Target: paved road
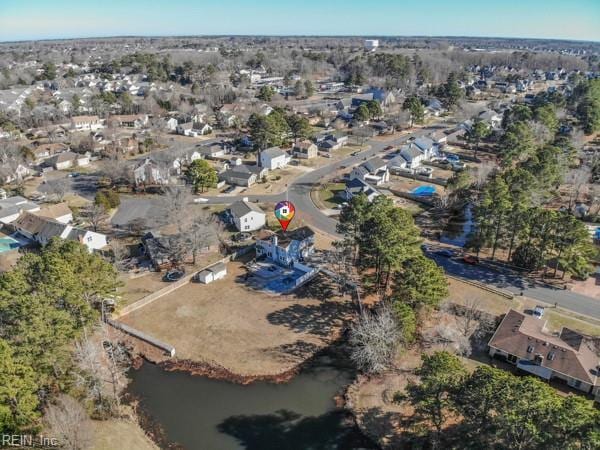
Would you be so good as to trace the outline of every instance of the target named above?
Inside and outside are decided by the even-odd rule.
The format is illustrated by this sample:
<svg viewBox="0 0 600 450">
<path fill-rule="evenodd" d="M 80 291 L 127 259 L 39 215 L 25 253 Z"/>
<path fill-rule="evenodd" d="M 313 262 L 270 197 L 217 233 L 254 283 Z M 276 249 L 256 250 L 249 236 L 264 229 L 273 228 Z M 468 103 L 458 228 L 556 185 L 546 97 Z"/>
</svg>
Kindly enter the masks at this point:
<svg viewBox="0 0 600 450">
<path fill-rule="evenodd" d="M 274 202 L 288 198 L 296 207 L 302 217 L 314 228 L 334 237 L 340 236 L 336 233 L 336 220 L 326 215 L 314 205 L 309 194 L 315 185 L 342 166 L 350 167 L 382 152 L 387 145 L 396 146 L 405 142 L 411 137 L 424 132 L 408 134 L 393 140 L 385 142 L 370 140 L 370 148 L 355 155 L 326 165 L 305 174 L 296 179 L 289 185 L 288 190 L 278 194 L 262 195 L 222 195 L 208 198 L 207 204 L 230 204 L 247 197 L 249 201 Z M 522 293 L 527 297 L 552 305 L 556 303 L 564 308 L 580 314 L 600 319 L 600 300 L 589 297 L 566 290 L 558 289 L 543 285 L 521 277 L 508 270 L 500 268 L 493 269 L 482 266 L 473 266 L 464 264 L 458 260 L 432 255 L 436 262 L 452 275 L 480 282 L 518 294 Z M 112 222 L 126 222 L 134 216 L 147 216 L 151 211 L 153 205 L 134 206 L 132 203 L 120 217 L 122 206 Z"/>
<path fill-rule="evenodd" d="M 448 274 L 476 281 L 512 292 L 518 295 L 522 292 L 526 296 L 535 300 L 553 305 L 555 303 L 564 308 L 583 315 L 600 319 L 600 300 L 566 290 L 551 287 L 517 275 L 513 271 L 499 267 L 494 269 L 479 265 L 467 265 L 456 259 L 429 254 Z"/>
<path fill-rule="evenodd" d="M 326 215 L 315 206 L 310 196 L 310 192 L 315 185 L 342 166 L 349 167 L 360 163 L 369 158 L 381 153 L 385 147 L 392 145 L 396 146 L 405 142 L 415 133 L 384 142 L 372 140 L 368 142 L 370 147 L 354 156 L 350 156 L 342 160 L 336 161 L 306 173 L 294 180 L 288 187 L 287 191 L 278 194 L 262 195 L 237 195 L 231 196 L 223 195 L 212 197 L 206 197 L 209 204 L 229 204 L 247 197 L 249 201 L 272 202 L 286 199 L 290 200 L 295 206 L 298 212 L 312 227 L 335 237 L 339 236 L 336 232 L 336 220 Z"/>
</svg>

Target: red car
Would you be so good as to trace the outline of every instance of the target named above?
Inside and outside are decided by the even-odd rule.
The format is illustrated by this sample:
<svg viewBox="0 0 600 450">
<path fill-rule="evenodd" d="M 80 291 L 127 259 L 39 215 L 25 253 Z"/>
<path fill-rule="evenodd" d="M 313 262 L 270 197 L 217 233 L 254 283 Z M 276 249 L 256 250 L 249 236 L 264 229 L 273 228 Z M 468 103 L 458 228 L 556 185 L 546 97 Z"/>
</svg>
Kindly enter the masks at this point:
<svg viewBox="0 0 600 450">
<path fill-rule="evenodd" d="M 478 264 L 479 262 L 479 258 L 475 256 L 469 255 L 465 255 L 462 259 L 464 263 L 472 265 Z"/>
</svg>

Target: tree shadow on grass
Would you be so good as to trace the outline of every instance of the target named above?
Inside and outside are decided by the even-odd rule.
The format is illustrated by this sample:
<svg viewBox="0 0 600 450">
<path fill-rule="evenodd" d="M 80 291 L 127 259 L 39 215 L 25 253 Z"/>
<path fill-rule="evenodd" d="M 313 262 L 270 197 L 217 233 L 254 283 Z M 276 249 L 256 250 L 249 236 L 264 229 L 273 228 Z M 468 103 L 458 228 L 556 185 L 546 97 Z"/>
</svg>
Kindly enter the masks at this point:
<svg viewBox="0 0 600 450">
<path fill-rule="evenodd" d="M 231 416 L 218 425 L 218 430 L 237 439 L 246 450 L 301 450 L 310 449 L 314 450 L 339 449 L 373 449 L 377 447 L 359 432 L 348 418 L 347 413 L 341 410 L 334 410 L 316 417 L 303 417 L 293 411 L 281 410 L 272 414 L 260 415 L 245 415 Z"/>
<path fill-rule="evenodd" d="M 283 325 L 295 332 L 302 333 L 308 333 L 319 336 L 327 336 L 331 334 L 333 327 L 340 324 L 340 320 L 353 309 L 351 303 L 327 302 L 322 302 L 316 305 L 308 305 L 294 304 L 274 312 L 267 315 L 267 320 L 274 325 Z"/>
</svg>

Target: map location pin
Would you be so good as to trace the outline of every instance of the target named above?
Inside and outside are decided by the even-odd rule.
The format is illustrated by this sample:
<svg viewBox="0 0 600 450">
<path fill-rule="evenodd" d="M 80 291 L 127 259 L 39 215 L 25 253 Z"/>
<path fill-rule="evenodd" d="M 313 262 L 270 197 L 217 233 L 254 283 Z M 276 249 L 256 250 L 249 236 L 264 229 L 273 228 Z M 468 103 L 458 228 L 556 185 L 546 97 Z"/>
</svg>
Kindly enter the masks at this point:
<svg viewBox="0 0 600 450">
<path fill-rule="evenodd" d="M 295 214 L 295 208 L 293 204 L 289 201 L 285 200 L 278 203 L 275 207 L 275 215 L 279 222 L 283 230 L 286 231 L 289 225 Z"/>
</svg>

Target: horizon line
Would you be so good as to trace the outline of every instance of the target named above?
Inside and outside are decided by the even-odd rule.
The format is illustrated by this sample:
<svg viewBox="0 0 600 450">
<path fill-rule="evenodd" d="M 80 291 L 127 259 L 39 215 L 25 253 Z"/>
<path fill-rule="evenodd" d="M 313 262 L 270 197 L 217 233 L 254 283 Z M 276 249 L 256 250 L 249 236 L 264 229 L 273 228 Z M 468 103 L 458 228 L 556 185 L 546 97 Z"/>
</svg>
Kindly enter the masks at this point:
<svg viewBox="0 0 600 450">
<path fill-rule="evenodd" d="M 0 40 L 0 44 L 15 44 L 31 42 L 67 41 L 76 40 L 113 39 L 148 39 L 171 38 L 213 38 L 238 37 L 303 38 L 401 38 L 458 39 L 488 39 L 511 40 L 540 41 L 572 42 L 596 44 L 600 44 L 600 41 L 583 39 L 565 38 L 528 37 L 500 36 L 448 35 L 412 35 L 374 34 L 359 34 L 355 35 L 349 34 L 334 34 L 330 35 L 324 34 L 183 34 L 181 35 L 119 35 L 67 37 L 52 37 L 33 39 Z"/>
</svg>

